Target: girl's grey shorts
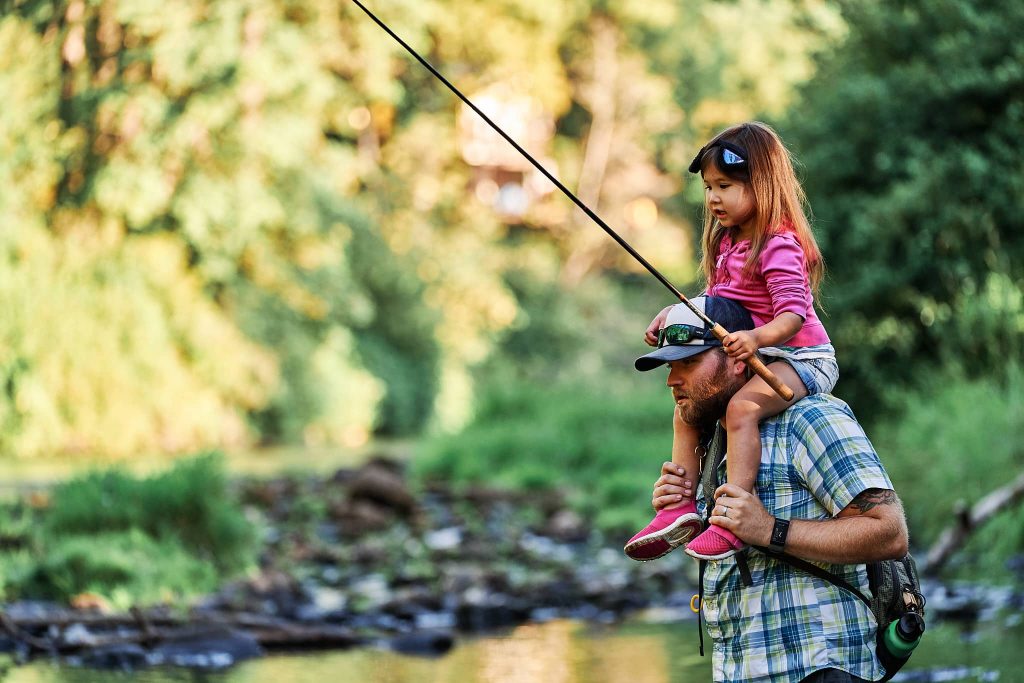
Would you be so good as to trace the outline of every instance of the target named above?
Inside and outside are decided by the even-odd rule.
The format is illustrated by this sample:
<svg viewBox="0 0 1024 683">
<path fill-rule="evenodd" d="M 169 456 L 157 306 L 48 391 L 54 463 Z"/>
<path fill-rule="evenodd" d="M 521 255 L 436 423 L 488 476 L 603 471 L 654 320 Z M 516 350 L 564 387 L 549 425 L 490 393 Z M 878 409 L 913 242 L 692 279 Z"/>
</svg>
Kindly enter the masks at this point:
<svg viewBox="0 0 1024 683">
<path fill-rule="evenodd" d="M 766 364 L 779 360 L 788 363 L 795 371 L 805 386 L 809 394 L 831 393 L 837 382 L 839 375 L 839 371 L 834 349 L 831 343 L 808 347 L 766 347 L 759 350 Z"/>
</svg>

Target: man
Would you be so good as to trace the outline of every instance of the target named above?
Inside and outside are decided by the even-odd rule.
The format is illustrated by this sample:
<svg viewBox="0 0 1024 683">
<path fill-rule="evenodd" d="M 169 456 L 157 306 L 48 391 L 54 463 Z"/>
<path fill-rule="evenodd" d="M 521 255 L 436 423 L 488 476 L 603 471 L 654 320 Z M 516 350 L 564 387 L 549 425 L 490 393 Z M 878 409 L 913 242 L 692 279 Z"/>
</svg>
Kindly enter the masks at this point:
<svg viewBox="0 0 1024 683">
<path fill-rule="evenodd" d="M 864 562 L 901 557 L 907 552 L 907 531 L 902 508 L 879 458 L 847 405 L 829 395 L 812 395 L 761 424 L 762 454 L 755 495 L 725 482 L 725 460 L 706 466 L 697 494 L 698 509 L 709 523 L 727 528 L 747 543 L 811 560 L 869 593 Z M 706 563 L 702 573 L 703 616 L 713 643 L 713 669 L 715 681 L 855 682 L 881 679 L 885 673 L 875 654 L 876 622 L 864 604 L 846 591 L 753 548 L 734 557 Z M 694 326 L 696 335 L 664 335 L 676 339 L 696 336 L 685 343 L 666 344 L 635 361 L 639 371 L 669 364 L 668 384 L 676 403 L 675 417 L 712 435 L 705 464 L 725 453 L 725 409 L 731 396 L 745 384 L 750 373 L 745 363 L 730 358 L 697 317 L 681 303 L 670 314 L 668 323 Z M 693 495 L 692 474 L 667 461 L 653 491 L 655 510 Z M 730 331 L 754 328 L 748 313 L 735 302 L 717 297 L 699 297 L 692 302 Z"/>
</svg>

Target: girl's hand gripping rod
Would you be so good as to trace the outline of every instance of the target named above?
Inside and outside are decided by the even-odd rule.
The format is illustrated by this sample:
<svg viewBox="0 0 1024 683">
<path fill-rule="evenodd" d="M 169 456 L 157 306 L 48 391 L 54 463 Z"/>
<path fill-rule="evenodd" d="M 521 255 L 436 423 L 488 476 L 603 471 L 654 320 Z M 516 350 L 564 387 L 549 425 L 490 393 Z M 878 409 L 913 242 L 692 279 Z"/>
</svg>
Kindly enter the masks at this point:
<svg viewBox="0 0 1024 683">
<path fill-rule="evenodd" d="M 668 289 L 700 319 L 710 328 L 714 336 L 720 341 L 728 334 L 727 330 L 712 320 L 691 302 L 659 272 L 614 231 L 595 213 L 546 169 L 531 155 L 507 134 L 410 46 L 358 0 L 351 0 L 368 16 L 479 116 L 496 132 L 510 144 L 589 217 Z M 792 390 L 787 386 L 756 357 L 752 356 L 745 361 L 758 376 L 786 401 L 792 400 L 794 395 Z"/>
</svg>

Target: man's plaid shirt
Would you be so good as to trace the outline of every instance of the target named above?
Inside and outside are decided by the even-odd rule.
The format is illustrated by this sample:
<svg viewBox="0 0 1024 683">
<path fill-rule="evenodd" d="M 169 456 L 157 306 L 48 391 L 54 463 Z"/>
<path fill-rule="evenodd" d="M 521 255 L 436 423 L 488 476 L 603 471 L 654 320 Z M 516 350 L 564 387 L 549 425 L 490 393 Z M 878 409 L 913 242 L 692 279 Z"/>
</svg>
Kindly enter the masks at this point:
<svg viewBox="0 0 1024 683">
<path fill-rule="evenodd" d="M 743 585 L 735 558 L 706 563 L 703 586 L 703 615 L 713 643 L 713 669 L 715 681 L 799 681 L 819 669 L 836 668 L 867 680 L 880 680 L 884 672 L 874 653 L 876 626 L 873 616 L 862 602 L 844 590 L 752 549 L 746 553 L 753 586 Z M 771 514 L 786 519 L 823 520 L 834 517 L 865 489 L 892 489 L 892 485 L 872 445 L 846 404 L 829 395 L 813 395 L 761 424 L 762 457 L 756 485 L 759 498 Z M 865 565 L 832 565 L 818 564 L 869 594 Z M 706 488 L 716 482 L 705 480 L 697 496 L 702 516 L 706 509 Z M 717 471 L 717 481 L 725 481 L 725 461 Z"/>
</svg>

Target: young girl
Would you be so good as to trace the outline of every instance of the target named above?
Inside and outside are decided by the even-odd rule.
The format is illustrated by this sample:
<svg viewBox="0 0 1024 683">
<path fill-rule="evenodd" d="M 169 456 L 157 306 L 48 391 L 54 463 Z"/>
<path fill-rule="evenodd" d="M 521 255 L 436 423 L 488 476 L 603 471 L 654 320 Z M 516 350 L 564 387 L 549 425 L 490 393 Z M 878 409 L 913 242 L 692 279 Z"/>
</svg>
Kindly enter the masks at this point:
<svg viewBox="0 0 1024 683">
<path fill-rule="evenodd" d="M 785 401 L 756 375 L 729 401 L 725 419 L 728 437 L 727 481 L 754 493 L 761 452 L 759 421 L 777 414 L 808 394 L 831 392 L 839 375 L 834 350 L 812 304 L 823 274 L 824 264 L 803 209 L 805 196 L 794 171 L 790 155 L 776 133 L 764 123 L 750 122 L 724 130 L 699 151 L 688 170 L 702 175 L 705 192 L 705 214 L 702 238 L 702 270 L 707 283 L 707 294 L 734 299 L 749 311 L 756 325 L 754 330 L 732 332 L 722 341 L 725 352 L 742 361 L 759 351 L 774 373 L 794 391 L 793 401 Z M 713 525 L 689 540 L 701 527 L 693 499 L 659 512 L 654 521 L 628 541 L 624 551 L 637 560 L 653 559 L 688 541 L 685 552 L 694 557 L 707 560 L 729 558 L 745 545 L 727 529 Z M 692 476 L 699 471 L 699 434 L 675 413 L 672 460 Z M 644 340 L 655 347 L 669 307 L 652 320 Z"/>
</svg>

